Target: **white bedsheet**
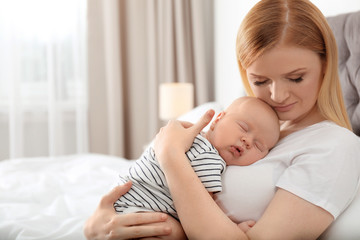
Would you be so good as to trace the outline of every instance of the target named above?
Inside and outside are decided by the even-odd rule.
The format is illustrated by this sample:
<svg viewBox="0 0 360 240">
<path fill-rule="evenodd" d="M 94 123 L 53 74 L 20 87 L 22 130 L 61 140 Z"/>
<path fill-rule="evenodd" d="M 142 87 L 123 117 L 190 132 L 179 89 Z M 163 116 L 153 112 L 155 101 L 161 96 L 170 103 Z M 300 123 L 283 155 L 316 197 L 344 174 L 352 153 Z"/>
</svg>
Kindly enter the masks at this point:
<svg viewBox="0 0 360 240">
<path fill-rule="evenodd" d="M 42 239 L 46 240 L 55 239 L 77 240 L 86 239 L 83 235 L 83 224 L 95 209 L 102 195 L 106 193 L 116 184 L 118 175 L 127 170 L 132 162 L 124 159 L 102 155 L 91 154 L 89 155 L 71 156 L 51 158 L 29 158 L 1 161 L 0 166 L 0 240 L 21 239 Z"/>
<path fill-rule="evenodd" d="M 28 158 L 12 160 L 0 161 L 0 240 L 61 240 L 79 240 L 86 239 L 83 235 L 83 226 L 85 221 L 94 211 L 101 197 L 117 184 L 118 174 L 124 174 L 133 161 L 103 155 L 89 154 L 90 155 L 71 156 L 52 158 Z M 347 240 L 360 239 L 359 221 L 360 207 L 360 188 L 357 196 L 349 207 L 323 235 L 321 239 L 332 240 L 346 239 Z"/>
</svg>

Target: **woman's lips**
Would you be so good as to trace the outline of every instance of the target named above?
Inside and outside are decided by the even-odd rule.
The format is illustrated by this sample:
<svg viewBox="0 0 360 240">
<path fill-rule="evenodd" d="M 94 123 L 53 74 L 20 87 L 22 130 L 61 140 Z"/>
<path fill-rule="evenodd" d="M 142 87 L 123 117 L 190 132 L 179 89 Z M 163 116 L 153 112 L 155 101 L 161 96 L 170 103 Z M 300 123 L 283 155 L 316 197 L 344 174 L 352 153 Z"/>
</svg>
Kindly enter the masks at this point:
<svg viewBox="0 0 360 240">
<path fill-rule="evenodd" d="M 289 104 L 288 105 L 278 106 L 274 106 L 274 109 L 279 112 L 286 112 L 291 110 L 296 103 L 297 102 Z"/>
</svg>

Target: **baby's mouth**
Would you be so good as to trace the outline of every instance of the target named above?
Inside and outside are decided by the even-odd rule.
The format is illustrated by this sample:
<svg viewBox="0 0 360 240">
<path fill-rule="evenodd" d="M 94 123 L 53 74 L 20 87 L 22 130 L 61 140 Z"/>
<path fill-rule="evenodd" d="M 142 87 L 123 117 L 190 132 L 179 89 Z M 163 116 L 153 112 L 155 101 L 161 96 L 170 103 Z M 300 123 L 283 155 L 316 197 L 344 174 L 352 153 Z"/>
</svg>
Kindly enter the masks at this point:
<svg viewBox="0 0 360 240">
<path fill-rule="evenodd" d="M 233 154 L 235 157 L 240 157 L 242 154 L 244 150 L 240 147 L 238 146 L 232 145 L 230 148 L 230 150 Z"/>
</svg>

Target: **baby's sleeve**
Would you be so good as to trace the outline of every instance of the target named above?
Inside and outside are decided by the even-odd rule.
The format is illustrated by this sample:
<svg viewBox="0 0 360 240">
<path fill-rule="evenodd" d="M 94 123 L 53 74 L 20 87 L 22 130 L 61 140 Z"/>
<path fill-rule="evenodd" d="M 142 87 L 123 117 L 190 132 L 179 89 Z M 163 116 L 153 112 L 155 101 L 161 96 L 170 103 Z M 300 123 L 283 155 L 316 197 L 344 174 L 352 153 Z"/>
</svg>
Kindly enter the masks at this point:
<svg viewBox="0 0 360 240">
<path fill-rule="evenodd" d="M 196 157 L 195 159 L 191 161 L 191 165 L 208 192 L 214 192 L 214 193 L 222 191 L 221 176 L 226 167 L 224 160 L 217 154 L 213 152 L 204 152 Z"/>
</svg>

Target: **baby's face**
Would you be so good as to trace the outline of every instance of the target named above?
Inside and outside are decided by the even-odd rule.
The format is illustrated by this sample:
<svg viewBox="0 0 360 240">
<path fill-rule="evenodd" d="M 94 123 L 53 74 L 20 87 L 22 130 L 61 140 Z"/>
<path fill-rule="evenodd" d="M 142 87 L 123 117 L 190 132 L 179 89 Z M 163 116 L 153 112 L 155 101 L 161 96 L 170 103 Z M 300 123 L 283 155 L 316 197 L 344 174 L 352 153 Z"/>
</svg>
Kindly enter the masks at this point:
<svg viewBox="0 0 360 240">
<path fill-rule="evenodd" d="M 279 122 L 277 117 L 273 110 L 262 102 L 257 99 L 238 103 L 234 106 L 232 106 L 218 119 L 213 128 L 208 135 L 208 139 L 218 151 L 222 158 L 226 161 L 227 165 L 238 165 L 242 166 L 249 165 L 259 160 L 267 155 L 269 151 L 276 143 L 279 137 Z"/>
</svg>

